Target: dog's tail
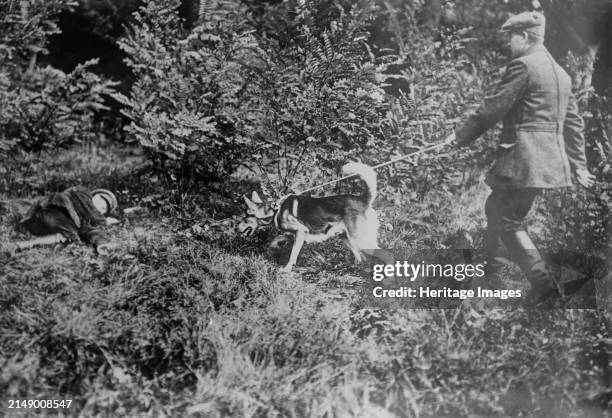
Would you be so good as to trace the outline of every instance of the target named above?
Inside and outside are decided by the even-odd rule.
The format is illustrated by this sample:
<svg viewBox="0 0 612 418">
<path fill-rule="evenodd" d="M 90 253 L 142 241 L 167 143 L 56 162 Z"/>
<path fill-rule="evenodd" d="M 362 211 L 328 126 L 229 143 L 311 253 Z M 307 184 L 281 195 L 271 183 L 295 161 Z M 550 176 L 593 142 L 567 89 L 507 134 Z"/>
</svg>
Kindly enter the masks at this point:
<svg viewBox="0 0 612 418">
<path fill-rule="evenodd" d="M 363 202 L 370 207 L 377 194 L 377 176 L 375 172 L 371 167 L 361 163 L 352 162 L 344 165 L 343 168 L 343 173 L 346 175 L 351 175 L 356 174 L 365 182 L 366 188 L 361 196 Z"/>
</svg>

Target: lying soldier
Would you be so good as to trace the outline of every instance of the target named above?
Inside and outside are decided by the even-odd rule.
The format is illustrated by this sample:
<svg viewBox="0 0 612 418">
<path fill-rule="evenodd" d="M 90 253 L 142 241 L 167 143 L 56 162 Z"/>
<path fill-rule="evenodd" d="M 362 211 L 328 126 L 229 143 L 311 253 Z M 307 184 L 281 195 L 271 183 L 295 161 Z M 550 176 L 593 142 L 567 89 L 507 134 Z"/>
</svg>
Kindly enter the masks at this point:
<svg viewBox="0 0 612 418">
<path fill-rule="evenodd" d="M 18 228 L 40 237 L 36 239 L 14 242 L 15 250 L 21 250 L 40 245 L 49 245 L 62 242 L 74 242 L 79 240 L 91 246 L 100 254 L 104 254 L 116 246 L 103 231 L 101 227 L 119 222 L 113 218 L 105 218 L 105 216 L 117 208 L 117 200 L 113 193 L 104 189 L 95 190 L 91 193 L 82 186 L 75 186 L 60 192 L 53 193 L 37 201 L 29 210 L 19 223 Z"/>
</svg>

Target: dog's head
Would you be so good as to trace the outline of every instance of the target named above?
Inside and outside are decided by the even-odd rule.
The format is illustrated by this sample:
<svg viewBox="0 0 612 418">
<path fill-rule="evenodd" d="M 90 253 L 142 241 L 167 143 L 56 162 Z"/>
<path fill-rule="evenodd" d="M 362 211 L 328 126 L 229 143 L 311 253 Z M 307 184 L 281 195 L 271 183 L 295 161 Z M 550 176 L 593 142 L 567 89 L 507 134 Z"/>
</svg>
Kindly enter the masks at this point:
<svg viewBox="0 0 612 418">
<path fill-rule="evenodd" d="M 271 224 L 276 213 L 275 205 L 270 204 L 262 201 L 258 194 L 254 191 L 250 199 L 244 195 L 243 197 L 247 207 L 246 209 L 246 213 L 241 222 L 237 225 L 238 232 L 246 236 L 251 236 L 258 228 Z"/>
</svg>

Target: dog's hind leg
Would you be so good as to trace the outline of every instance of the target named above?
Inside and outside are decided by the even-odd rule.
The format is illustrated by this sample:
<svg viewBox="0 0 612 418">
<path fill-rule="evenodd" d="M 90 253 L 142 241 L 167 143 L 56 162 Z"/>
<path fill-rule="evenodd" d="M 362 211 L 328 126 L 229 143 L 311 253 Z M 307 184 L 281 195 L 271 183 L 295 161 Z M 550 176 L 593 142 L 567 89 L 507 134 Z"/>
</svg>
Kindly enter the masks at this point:
<svg viewBox="0 0 612 418">
<path fill-rule="evenodd" d="M 359 247 L 355 245 L 354 241 L 348 236 L 344 238 L 343 239 L 343 240 L 347 245 L 352 252 L 354 256 L 355 262 L 355 264 L 359 264 L 363 261 L 363 257 L 361 251 Z"/>
<path fill-rule="evenodd" d="M 389 253 L 382 254 L 383 259 L 378 255 L 383 251 L 378 246 L 377 241 L 378 221 L 374 210 L 368 208 L 363 215 L 345 218 L 345 223 L 347 230 L 347 239 L 349 246 L 355 256 L 355 262 L 358 263 L 365 260 L 364 254 L 378 258 L 385 262 L 390 261 L 388 264 L 393 264 L 392 258 Z"/>
<path fill-rule="evenodd" d="M 346 236 L 344 237 L 344 241 L 352 252 L 354 256 L 356 265 L 364 261 L 360 239 L 359 232 L 359 225 L 358 216 L 356 216 L 352 213 L 349 213 L 344 219 L 344 223 L 346 230 Z"/>
<path fill-rule="evenodd" d="M 306 233 L 302 230 L 296 231 L 295 240 L 291 252 L 290 257 L 288 263 L 280 270 L 286 272 L 290 272 L 292 268 L 295 264 L 297 260 L 298 255 L 305 241 Z"/>
</svg>

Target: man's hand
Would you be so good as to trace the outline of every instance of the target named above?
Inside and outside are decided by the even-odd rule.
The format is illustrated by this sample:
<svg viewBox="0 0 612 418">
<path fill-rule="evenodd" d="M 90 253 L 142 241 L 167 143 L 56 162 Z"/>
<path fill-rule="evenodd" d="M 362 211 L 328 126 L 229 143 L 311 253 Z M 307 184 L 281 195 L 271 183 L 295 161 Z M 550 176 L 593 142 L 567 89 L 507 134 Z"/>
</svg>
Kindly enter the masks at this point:
<svg viewBox="0 0 612 418">
<path fill-rule="evenodd" d="M 448 146 L 449 145 L 453 145 L 455 142 L 456 144 L 456 136 L 454 132 L 453 132 L 444 140 L 444 144 Z"/>
<path fill-rule="evenodd" d="M 590 187 L 594 184 L 595 178 L 596 177 L 592 174 L 586 169 L 577 169 L 575 173 L 576 175 L 576 179 L 579 184 L 586 188 Z"/>
</svg>

